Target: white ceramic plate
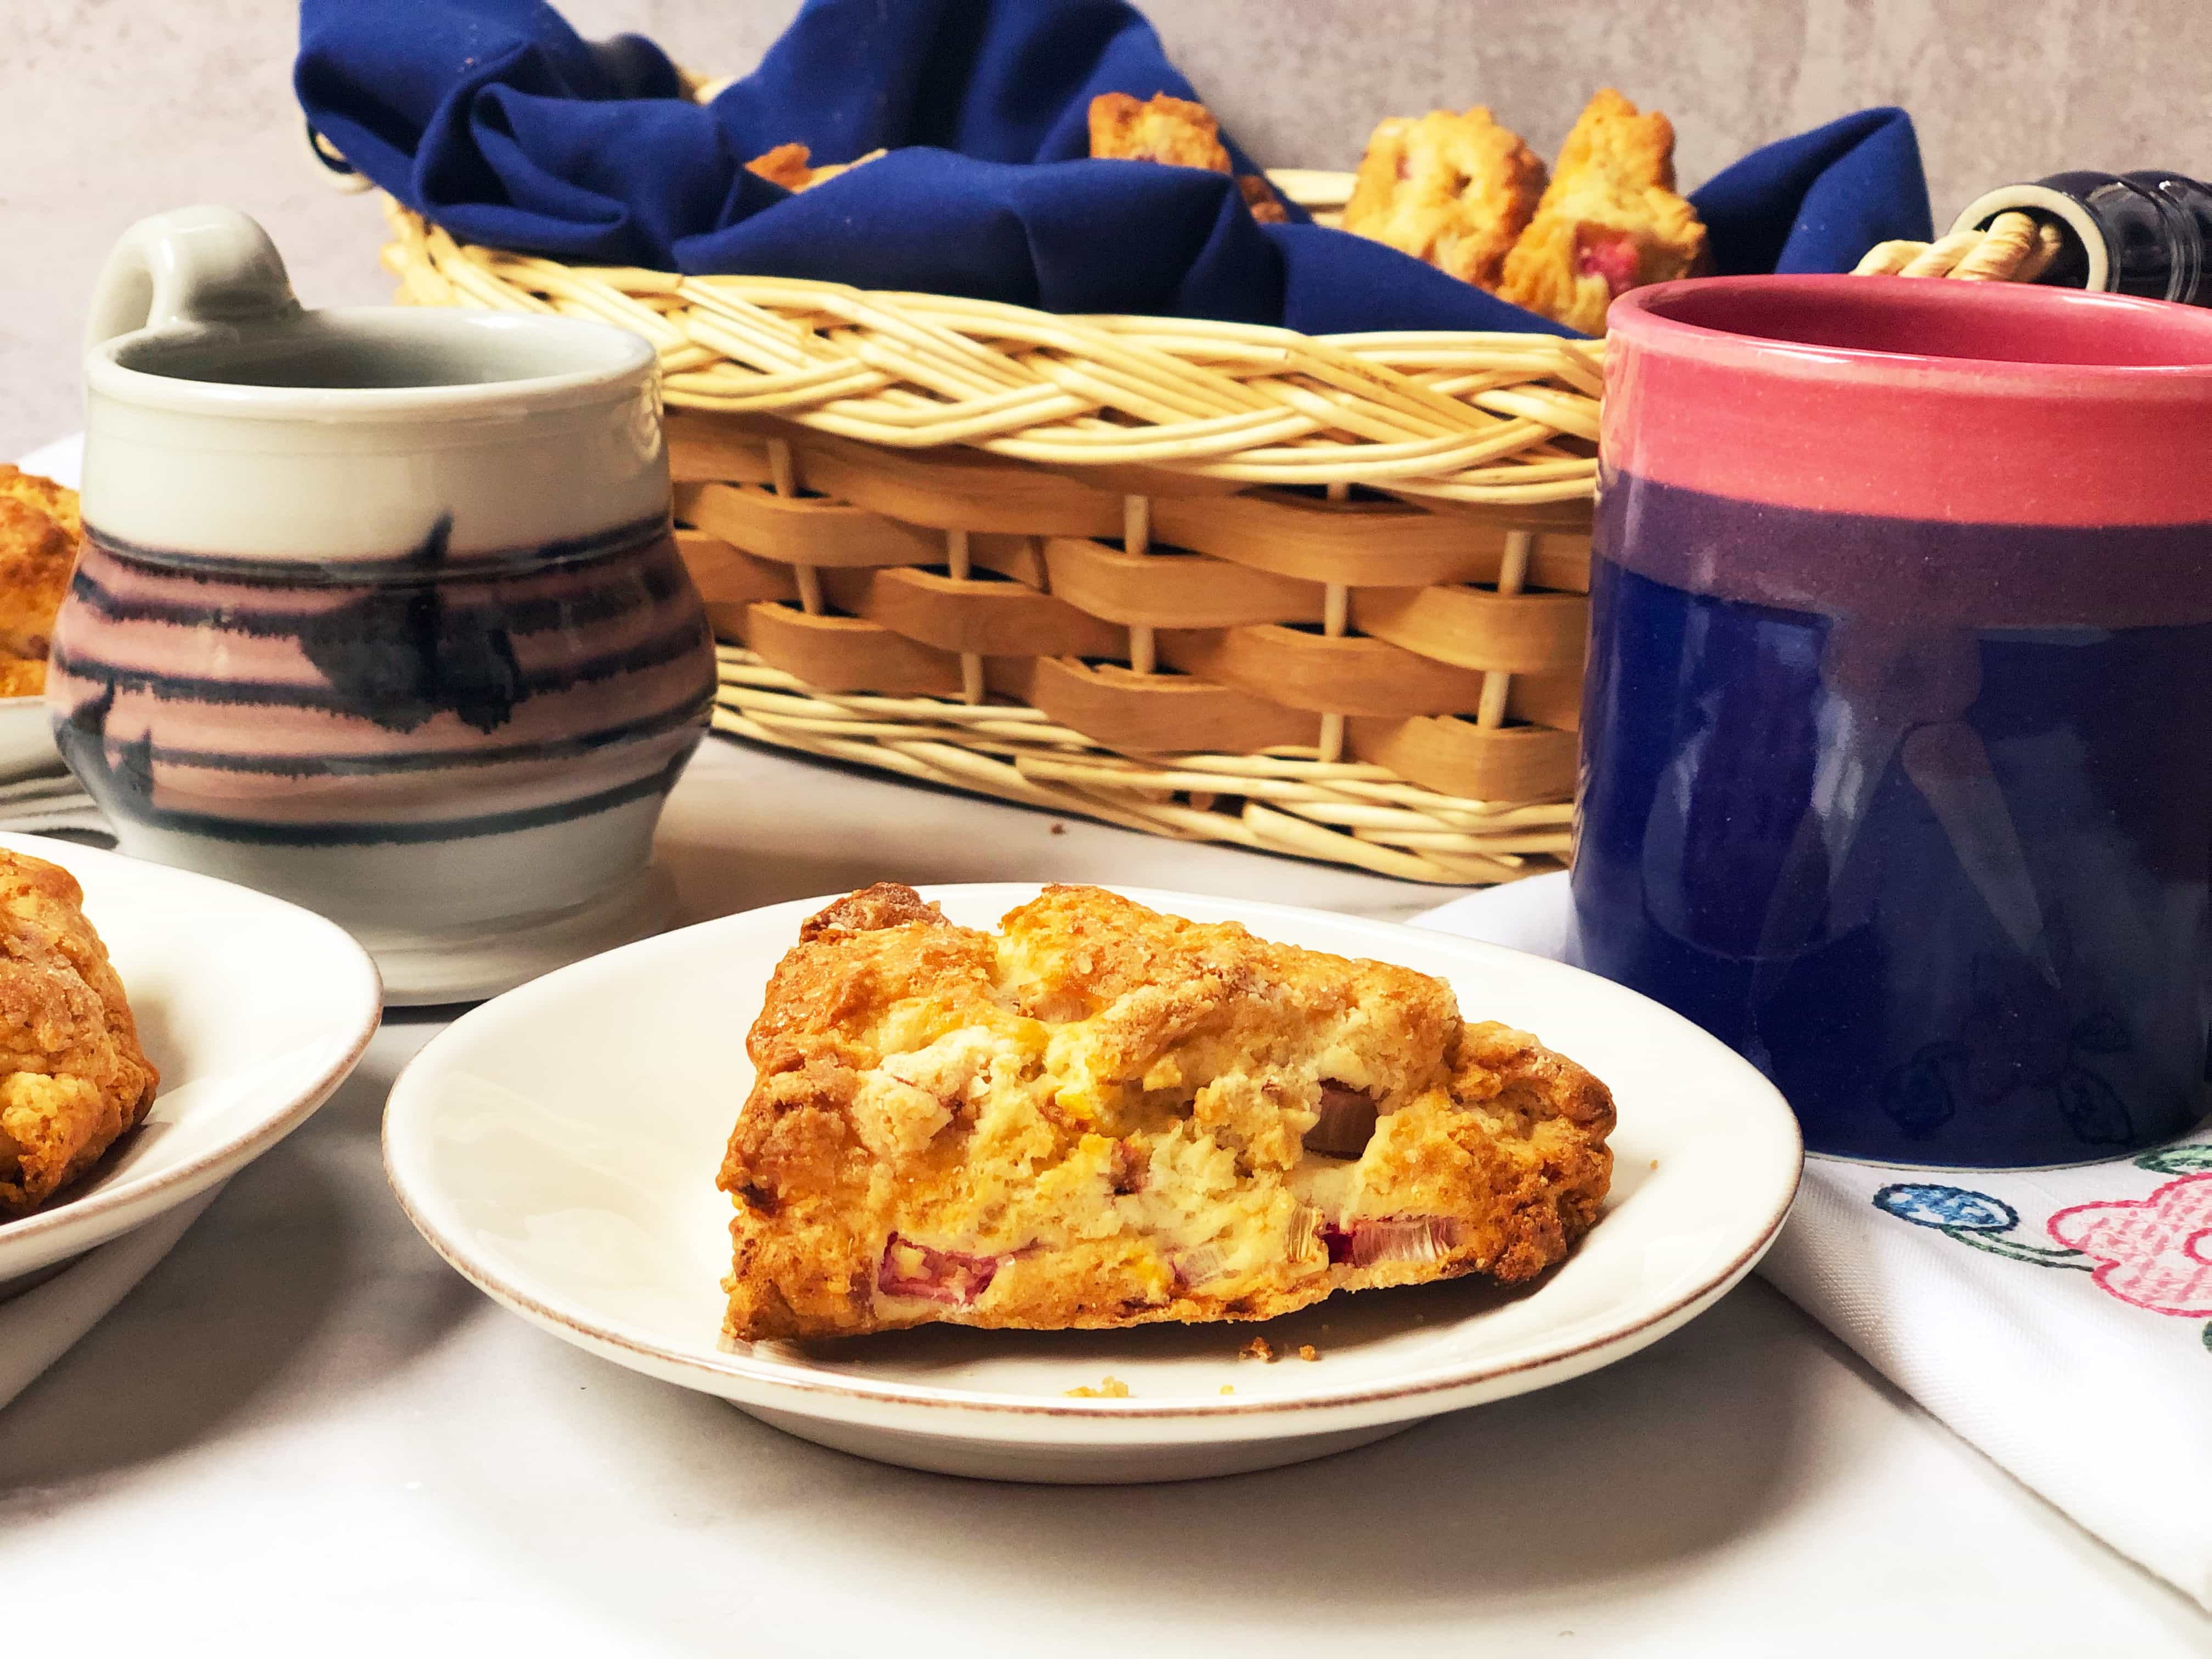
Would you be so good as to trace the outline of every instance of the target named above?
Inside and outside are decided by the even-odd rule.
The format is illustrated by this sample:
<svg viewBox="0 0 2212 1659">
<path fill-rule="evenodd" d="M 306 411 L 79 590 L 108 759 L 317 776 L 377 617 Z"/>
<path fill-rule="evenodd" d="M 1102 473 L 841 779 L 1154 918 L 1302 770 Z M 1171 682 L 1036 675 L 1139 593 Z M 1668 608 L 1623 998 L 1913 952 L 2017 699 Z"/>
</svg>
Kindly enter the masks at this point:
<svg viewBox="0 0 2212 1659">
<path fill-rule="evenodd" d="M 63 764 L 43 696 L 0 698 L 0 781 L 60 769 Z M 74 434 L 43 446 L 21 458 L 22 470 L 53 479 L 74 489 L 78 487 L 82 475 L 82 434 Z"/>
<path fill-rule="evenodd" d="M 743 1043 L 772 967 L 823 899 L 778 905 L 667 934 L 549 975 L 465 1016 L 423 1050 L 395 1084 L 385 1120 L 386 1166 L 403 1205 L 431 1245 L 489 1295 L 560 1337 L 644 1373 L 726 1397 L 760 1419 L 811 1440 L 893 1462 L 963 1474 L 1036 1480 L 1121 1481 L 1181 1478 L 1272 1466 L 1367 1442 L 1430 1416 L 1565 1380 L 1636 1351 L 1693 1317 L 1747 1272 L 1773 1237 L 1794 1195 L 1802 1156 L 1796 1124 L 1780 1097 L 1751 1066 L 1686 1020 L 1632 992 L 1554 963 L 1412 928 L 1283 907 L 1125 888 L 1132 897 L 1198 921 L 1238 920 L 1267 938 L 1387 960 L 1448 978 L 1468 1014 L 1519 1024 L 1595 1070 L 1618 1097 L 1617 1175 L 1607 1212 L 1573 1256 L 1534 1290 L 1510 1294 L 1472 1281 L 1340 1297 L 1266 1326 L 1148 1327 L 1127 1332 L 1031 1334 L 929 1328 L 836 1344 L 727 1343 L 720 1335 L 730 1201 L 713 1186 L 727 1134 L 752 1080 Z M 1037 890 L 1010 883 L 925 889 L 955 921 L 987 927 Z M 1318 1360 L 1240 1361 L 1237 1351 L 1257 1328 L 1282 1350 L 1313 1343 Z M 1126 1400 L 1066 1397 L 1110 1376 L 1129 1387 Z"/>
<path fill-rule="evenodd" d="M 43 696 L 0 697 L 0 782 L 42 773 L 60 771 L 64 763 L 53 736 L 51 718 Z"/>
<path fill-rule="evenodd" d="M 0 846 L 64 866 L 84 887 L 86 912 L 106 944 L 131 1002 L 145 1049 L 162 1073 L 160 1091 L 144 1122 L 106 1158 L 90 1177 L 30 1217 L 0 1224 L 0 1284 L 19 1279 L 138 1226 L 222 1180 L 275 1144 L 323 1103 L 352 1069 L 377 1025 L 381 1000 L 374 968 L 362 948 L 337 926 L 293 905 L 216 879 L 38 836 L 0 834 Z"/>
<path fill-rule="evenodd" d="M 0 1409 L 3 1407 L 100 1321 L 167 1254 L 221 1190 L 220 1185 L 185 1200 L 142 1225 L 73 1259 L 15 1283 L 27 1288 L 0 1287 Z"/>
</svg>

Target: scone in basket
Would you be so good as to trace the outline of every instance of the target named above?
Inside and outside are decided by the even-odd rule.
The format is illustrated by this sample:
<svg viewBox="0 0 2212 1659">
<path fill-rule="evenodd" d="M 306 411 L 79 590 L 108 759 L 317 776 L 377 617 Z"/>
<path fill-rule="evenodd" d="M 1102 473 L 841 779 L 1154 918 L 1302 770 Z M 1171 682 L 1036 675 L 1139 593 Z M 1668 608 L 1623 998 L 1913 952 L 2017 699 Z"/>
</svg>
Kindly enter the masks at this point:
<svg viewBox="0 0 2212 1659">
<path fill-rule="evenodd" d="M 1483 884 L 1559 867 L 1566 855 L 1587 598 L 1602 345 L 1534 334 L 1420 332 L 1312 337 L 1277 328 L 1132 316 L 1071 316 L 928 294 L 866 292 L 825 282 L 586 267 L 461 244 L 394 204 L 387 258 L 406 302 L 567 313 L 631 327 L 659 348 L 681 538 L 722 642 L 719 729 L 744 738 L 1177 838 L 1226 842 L 1423 881 Z M 1278 186 L 1312 207 L 1342 200 L 1343 175 L 1279 173 Z"/>
</svg>

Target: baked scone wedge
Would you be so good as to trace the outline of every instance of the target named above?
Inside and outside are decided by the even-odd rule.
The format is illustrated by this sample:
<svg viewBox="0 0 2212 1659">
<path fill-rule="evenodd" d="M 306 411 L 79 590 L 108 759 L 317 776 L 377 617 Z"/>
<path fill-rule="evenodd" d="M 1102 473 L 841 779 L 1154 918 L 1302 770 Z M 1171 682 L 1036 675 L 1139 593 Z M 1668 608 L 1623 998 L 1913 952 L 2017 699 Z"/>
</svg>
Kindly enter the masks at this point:
<svg viewBox="0 0 2212 1659">
<path fill-rule="evenodd" d="M 28 497 L 0 491 L 0 655 L 43 661 L 48 655 L 55 618 L 66 595 L 74 572 L 78 537 L 63 520 Z"/>
<path fill-rule="evenodd" d="M 1219 138 L 1218 121 L 1206 105 L 1160 94 L 1143 101 L 1121 92 L 1095 96 L 1088 108 L 1089 152 L 1092 159 L 1137 160 L 1229 173 L 1233 171 L 1233 161 Z M 1288 215 L 1267 180 L 1255 174 L 1238 174 L 1236 179 L 1240 193 L 1256 222 L 1286 222 Z"/>
<path fill-rule="evenodd" d="M 1218 121 L 1204 104 L 1159 94 L 1145 101 L 1119 92 L 1096 95 L 1088 107 L 1089 151 L 1093 159 L 1141 160 L 1225 173 L 1231 171 L 1231 159 L 1219 139 Z"/>
<path fill-rule="evenodd" d="M 1393 246 L 1470 283 L 1487 289 L 1496 286 L 1508 253 L 1529 222 L 1547 185 L 1544 164 L 1517 135 L 1496 122 L 1488 108 L 1478 106 L 1462 113 L 1440 109 L 1418 118 L 1386 118 L 1375 128 L 1340 220 L 1341 229 Z"/>
<path fill-rule="evenodd" d="M 35 508 L 60 526 L 73 543 L 82 534 L 82 523 L 77 491 L 51 478 L 24 471 L 11 465 L 0 464 L 0 498 L 14 499 Z"/>
<path fill-rule="evenodd" d="M 951 924 L 908 887 L 881 884 L 839 901 L 809 921 L 775 973 L 747 1043 L 757 1079 L 732 1133 L 718 1183 L 735 1200 L 726 1331 L 741 1340 L 848 1335 L 941 1322 L 988 1328 L 1060 1328 L 1273 1317 L 1341 1291 L 1483 1273 L 1523 1281 L 1554 1265 L 1595 1219 L 1610 1183 L 1613 1101 L 1601 1082 L 1521 1031 L 1462 1022 L 1449 987 L 1416 971 L 1272 944 L 1233 924 L 1194 924 L 1092 887 L 1055 886 L 1007 915 L 996 934 Z"/>
<path fill-rule="evenodd" d="M 1607 309 L 1614 297 L 1634 288 L 1695 274 L 1706 264 L 1706 231 L 1691 204 L 1674 191 L 1674 131 L 1665 114 L 1643 113 L 1616 90 L 1603 88 L 1590 100 L 1571 131 L 1534 216 L 1506 258 L 1497 291 L 1501 297 L 1589 334 L 1602 334 Z"/>
<path fill-rule="evenodd" d="M 87 1172 L 121 1134 L 141 1121 L 155 1095 L 159 1075 L 139 1044 L 133 1013 L 102 941 L 83 914 L 82 888 L 67 871 L 46 861 L 0 849 L 0 1220 L 27 1214 Z"/>
</svg>

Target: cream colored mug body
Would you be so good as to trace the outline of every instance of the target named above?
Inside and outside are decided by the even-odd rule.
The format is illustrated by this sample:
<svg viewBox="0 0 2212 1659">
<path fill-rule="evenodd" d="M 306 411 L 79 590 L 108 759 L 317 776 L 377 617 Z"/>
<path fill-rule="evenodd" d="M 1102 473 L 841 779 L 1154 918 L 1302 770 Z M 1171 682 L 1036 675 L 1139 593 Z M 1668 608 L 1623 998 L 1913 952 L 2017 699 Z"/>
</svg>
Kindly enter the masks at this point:
<svg viewBox="0 0 2212 1659">
<path fill-rule="evenodd" d="M 261 228 L 231 210 L 195 207 L 133 226 L 112 254 L 94 295 L 86 354 L 85 538 L 77 576 L 56 629 L 47 696 L 64 757 L 110 815 L 126 852 L 238 880 L 318 908 L 356 932 L 377 956 L 395 1001 L 480 994 L 664 922 L 671 895 L 648 868 L 653 831 L 668 790 L 702 733 L 715 684 L 711 635 L 673 542 L 655 358 L 646 341 L 617 329 L 556 317 L 410 308 L 301 309 Z"/>
</svg>

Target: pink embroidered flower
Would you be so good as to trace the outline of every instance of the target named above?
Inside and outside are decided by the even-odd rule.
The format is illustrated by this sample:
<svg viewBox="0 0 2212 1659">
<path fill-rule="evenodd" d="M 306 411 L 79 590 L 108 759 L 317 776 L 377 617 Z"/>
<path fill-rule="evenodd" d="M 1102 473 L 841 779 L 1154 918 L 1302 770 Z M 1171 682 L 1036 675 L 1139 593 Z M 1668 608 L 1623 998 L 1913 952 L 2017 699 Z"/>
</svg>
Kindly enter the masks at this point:
<svg viewBox="0 0 2212 1659">
<path fill-rule="evenodd" d="M 2049 1232 L 2055 1240 L 2099 1261 L 2092 1276 L 2097 1285 L 2125 1302 L 2159 1313 L 2190 1318 L 2212 1317 L 2212 1173 L 2201 1173 L 2168 1182 L 2143 1200 L 2089 1203 L 2063 1209 L 2050 1218 Z"/>
</svg>

